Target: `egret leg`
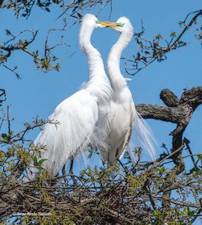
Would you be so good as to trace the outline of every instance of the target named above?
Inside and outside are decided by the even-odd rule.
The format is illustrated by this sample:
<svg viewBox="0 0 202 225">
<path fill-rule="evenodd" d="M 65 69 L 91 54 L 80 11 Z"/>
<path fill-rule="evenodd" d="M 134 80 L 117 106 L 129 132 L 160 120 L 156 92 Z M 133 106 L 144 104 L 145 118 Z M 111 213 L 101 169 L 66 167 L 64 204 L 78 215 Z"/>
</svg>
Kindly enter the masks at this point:
<svg viewBox="0 0 202 225">
<path fill-rule="evenodd" d="M 65 183 L 68 183 L 67 178 L 66 168 L 66 164 L 65 164 L 62 169 L 62 173 L 63 177 Z"/>
<path fill-rule="evenodd" d="M 62 175 L 65 176 L 66 176 L 66 164 L 65 164 L 62 169 Z"/>
<path fill-rule="evenodd" d="M 72 156 L 71 158 L 69 172 L 69 174 L 74 174 L 73 169 L 74 162 L 74 158 Z"/>
<path fill-rule="evenodd" d="M 69 173 L 71 177 L 73 182 L 73 186 L 76 186 L 77 182 L 74 175 L 73 169 L 74 163 L 74 159 L 72 155 L 70 162 L 70 164 Z"/>
</svg>

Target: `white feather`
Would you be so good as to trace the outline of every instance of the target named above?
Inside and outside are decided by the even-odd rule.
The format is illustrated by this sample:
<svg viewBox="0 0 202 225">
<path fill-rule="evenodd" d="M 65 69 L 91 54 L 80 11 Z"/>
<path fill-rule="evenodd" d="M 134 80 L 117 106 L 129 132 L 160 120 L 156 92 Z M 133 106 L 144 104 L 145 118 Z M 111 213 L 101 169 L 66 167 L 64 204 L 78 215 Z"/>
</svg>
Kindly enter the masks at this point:
<svg viewBox="0 0 202 225">
<path fill-rule="evenodd" d="M 80 45 L 87 56 L 89 67 L 89 80 L 86 84 L 85 87 L 60 103 L 54 111 L 48 118 L 57 124 L 46 124 L 41 132 L 35 141 L 35 145 L 46 147 L 42 150 L 40 158 L 46 159 L 43 166 L 49 173 L 52 176 L 56 175 L 70 158 L 80 152 L 84 152 L 87 148 L 88 145 L 97 145 L 98 143 L 94 141 L 98 139 L 96 135 L 97 128 L 104 124 L 105 109 L 111 97 L 111 86 L 105 73 L 102 59 L 99 52 L 91 45 L 90 39 L 93 31 L 97 26 L 97 19 L 94 15 L 88 14 L 83 17 L 80 33 Z M 35 173 L 39 170 L 31 165 L 28 173 L 29 179 L 34 179 Z"/>
<path fill-rule="evenodd" d="M 155 150 L 153 146 L 153 139 L 151 133 L 145 124 L 143 120 L 138 114 L 135 108 L 134 102 L 130 91 L 127 85 L 126 78 L 123 77 L 120 70 L 120 60 L 121 54 L 123 50 L 128 44 L 131 40 L 133 36 L 133 28 L 129 20 L 125 17 L 120 17 L 116 23 L 123 24 L 123 26 L 115 28 L 117 30 L 121 33 L 119 39 L 113 46 L 110 52 L 108 59 L 108 74 L 109 78 L 113 91 L 112 95 L 112 99 L 110 103 L 110 108 L 108 114 L 108 121 L 109 131 L 105 139 L 105 143 L 106 147 L 101 150 L 103 160 L 109 164 L 111 164 L 117 159 L 123 155 L 122 153 L 128 149 L 130 155 L 133 161 L 135 159 L 132 155 L 131 148 L 128 148 L 132 133 L 135 125 L 137 133 L 135 133 L 135 138 L 139 138 L 142 145 L 142 147 L 146 147 L 146 149 L 149 153 L 153 159 L 155 156 Z"/>
</svg>

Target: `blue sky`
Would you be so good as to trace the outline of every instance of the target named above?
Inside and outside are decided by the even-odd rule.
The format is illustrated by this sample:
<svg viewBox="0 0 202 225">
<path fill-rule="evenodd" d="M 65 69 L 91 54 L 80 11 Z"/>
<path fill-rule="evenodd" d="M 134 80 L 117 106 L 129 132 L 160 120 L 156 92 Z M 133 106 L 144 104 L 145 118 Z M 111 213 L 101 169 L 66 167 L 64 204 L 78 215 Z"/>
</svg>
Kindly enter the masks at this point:
<svg viewBox="0 0 202 225">
<path fill-rule="evenodd" d="M 86 59 L 79 47 L 78 40 L 79 24 L 71 26 L 73 21 L 68 21 L 69 26 L 65 34 L 65 41 L 71 46 L 58 48 L 57 54 L 61 59 L 61 64 L 62 68 L 61 72 L 55 72 L 43 73 L 36 69 L 32 61 L 26 56 L 20 53 L 15 53 L 9 63 L 11 65 L 16 63 L 19 67 L 19 71 L 22 76 L 22 80 L 17 80 L 14 75 L 5 70 L 1 71 L 0 82 L 0 87 L 6 89 L 8 98 L 7 102 L 11 107 L 12 114 L 15 118 L 14 125 L 15 130 L 21 129 L 25 121 L 30 121 L 36 117 L 47 118 L 48 116 L 61 101 L 79 89 L 82 83 L 88 79 L 88 67 Z M 162 104 L 159 98 L 160 91 L 164 88 L 169 88 L 174 91 L 177 95 L 181 94 L 184 88 L 188 89 L 195 86 L 200 86 L 202 82 L 202 51 L 200 43 L 194 38 L 193 31 L 187 34 L 185 39 L 188 40 L 188 46 L 173 52 L 168 55 L 168 60 L 161 63 L 156 63 L 142 71 L 129 82 L 129 85 L 134 97 L 136 103 L 143 103 Z M 155 34 L 160 33 L 167 36 L 173 31 L 179 31 L 178 22 L 183 19 L 188 12 L 200 9 L 201 5 L 201 0 L 173 1 L 175 0 L 167 1 L 157 0 L 153 1 L 119 0 L 114 0 L 110 20 L 116 20 L 121 16 L 127 16 L 131 21 L 137 32 L 141 30 L 141 20 L 143 20 L 146 31 L 146 35 L 149 39 Z M 11 31 L 20 31 L 24 29 L 38 29 L 40 37 L 32 47 L 42 49 L 42 45 L 48 29 L 56 26 L 61 27 L 61 20 L 56 19 L 59 14 L 59 10 L 53 10 L 50 14 L 40 10 L 35 9 L 35 13 L 27 20 L 21 19 L 16 20 L 12 13 L 2 10 L 0 15 L 1 25 L 0 41 L 4 37 L 3 28 L 10 28 Z M 202 140 L 201 135 L 202 123 L 200 117 L 202 114 L 202 106 L 195 113 L 190 124 L 185 133 L 186 137 L 191 140 L 191 146 L 194 152 L 201 152 Z M 105 61 L 108 53 L 112 45 L 116 40 L 118 34 L 114 31 L 106 29 L 97 29 L 93 35 L 93 43 L 101 52 Z M 159 145 L 164 141 L 170 148 L 171 139 L 168 135 L 175 125 L 157 121 L 148 121 L 153 130 Z M 103 9 L 97 8 L 86 12 L 95 13 L 100 20 L 104 20 L 109 19 L 110 13 L 108 8 Z M 133 41 L 124 52 L 123 56 L 131 57 L 137 50 Z M 31 134 L 34 139 L 38 131 Z M 161 149 L 157 150 L 160 154 Z"/>
</svg>

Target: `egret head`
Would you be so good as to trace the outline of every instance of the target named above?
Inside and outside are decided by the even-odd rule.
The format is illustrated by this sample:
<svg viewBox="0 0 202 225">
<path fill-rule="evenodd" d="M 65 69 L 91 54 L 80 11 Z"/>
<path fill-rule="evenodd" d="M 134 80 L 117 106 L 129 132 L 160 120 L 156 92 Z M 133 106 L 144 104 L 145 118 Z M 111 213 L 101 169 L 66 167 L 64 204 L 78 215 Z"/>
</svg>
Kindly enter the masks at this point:
<svg viewBox="0 0 202 225">
<path fill-rule="evenodd" d="M 130 21 L 127 17 L 120 17 L 116 22 L 117 25 L 112 29 L 114 29 L 120 32 L 129 32 L 127 31 L 133 32 L 133 27 Z"/>
<path fill-rule="evenodd" d="M 92 14 L 87 14 L 82 17 L 81 27 L 80 31 L 79 36 L 80 45 L 82 49 L 86 46 L 87 42 L 89 44 L 93 30 L 98 27 L 104 27 L 100 25 L 98 19 Z"/>
<path fill-rule="evenodd" d="M 87 27 L 97 28 L 98 27 L 105 27 L 101 24 L 100 23 L 100 22 L 96 16 L 92 14 L 87 14 L 83 16 L 82 20 L 82 24 L 86 26 Z"/>
</svg>

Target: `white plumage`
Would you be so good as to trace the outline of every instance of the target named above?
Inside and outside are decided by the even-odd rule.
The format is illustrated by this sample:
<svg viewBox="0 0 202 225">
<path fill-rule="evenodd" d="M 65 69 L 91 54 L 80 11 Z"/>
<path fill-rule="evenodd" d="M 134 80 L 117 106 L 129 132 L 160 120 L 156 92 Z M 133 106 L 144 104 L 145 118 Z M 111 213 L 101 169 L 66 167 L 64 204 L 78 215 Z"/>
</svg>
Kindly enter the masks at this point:
<svg viewBox="0 0 202 225">
<path fill-rule="evenodd" d="M 126 80 L 122 75 L 120 69 L 120 59 L 122 52 L 131 40 L 133 36 L 133 27 L 128 18 L 124 17 L 120 17 L 116 23 L 108 22 L 102 22 L 106 27 L 110 27 L 120 32 L 120 36 L 117 42 L 113 46 L 109 54 L 107 65 L 109 79 L 113 90 L 112 94 L 112 98 L 110 102 L 110 107 L 108 115 L 109 126 L 109 130 L 105 140 L 106 148 L 101 151 L 102 156 L 103 160 L 109 164 L 111 164 L 122 155 L 124 151 L 127 147 L 132 159 L 133 158 L 133 154 L 128 146 L 131 138 L 132 132 L 135 126 L 137 132 L 134 134 L 136 139 L 139 139 L 142 147 L 146 148 L 152 158 L 155 158 L 155 150 L 153 146 L 154 141 L 151 133 L 145 124 L 143 120 L 138 114 L 136 110 L 132 95 L 128 87 Z"/>
<path fill-rule="evenodd" d="M 139 137 L 143 146 L 147 148 L 152 157 L 154 157 L 154 149 L 152 143 L 152 137 L 150 132 L 146 127 L 143 120 L 139 116 L 135 108 L 134 102 L 126 81 L 120 71 L 120 59 L 122 51 L 129 43 L 133 35 L 133 28 L 129 20 L 124 17 L 120 18 L 116 23 L 98 21 L 94 15 L 87 14 L 83 17 L 80 32 L 80 46 L 87 56 L 89 67 L 89 80 L 83 88 L 59 104 L 54 111 L 48 118 L 56 124 L 47 123 L 35 141 L 35 145 L 44 148 L 39 157 L 46 160 L 42 166 L 48 171 L 51 176 L 55 176 L 70 158 L 80 152 L 85 152 L 89 145 L 100 150 L 103 161 L 110 165 L 118 159 L 128 147 L 134 124 L 137 128 Z M 92 45 L 90 41 L 92 33 L 96 27 L 110 27 L 121 32 L 119 39 L 113 46 L 110 52 L 107 65 L 108 71 L 108 78 L 106 75 L 102 59 L 100 53 Z M 28 174 L 30 179 L 34 179 L 37 168 L 31 165 Z"/>
<path fill-rule="evenodd" d="M 97 145 L 98 138 L 96 138 L 96 127 L 100 125 L 101 120 L 104 126 L 104 122 L 105 108 L 111 97 L 111 86 L 105 73 L 102 59 L 99 52 L 93 47 L 90 41 L 93 30 L 97 27 L 101 27 L 97 19 L 94 15 L 88 14 L 83 17 L 80 32 L 80 45 L 82 49 L 86 54 L 88 58 L 89 70 L 89 80 L 83 89 L 80 90 L 68 98 L 58 105 L 53 113 L 49 117 L 49 119 L 57 124 L 47 123 L 35 141 L 35 145 L 45 148 L 41 153 L 40 158 L 45 159 L 43 166 L 48 171 L 51 176 L 55 176 L 64 165 L 70 157 L 76 155 L 77 153 L 85 150 L 89 144 L 93 145 Z M 36 167 L 31 166 L 29 170 L 29 178 L 32 179 L 35 177 L 35 173 L 38 171 Z"/>
<path fill-rule="evenodd" d="M 48 171 L 52 175 L 56 175 L 58 171 L 62 168 L 68 159 L 72 156 L 86 148 L 90 141 L 96 123 L 98 119 L 98 105 L 96 101 L 96 98 L 89 93 L 88 90 L 84 89 L 85 90 L 81 90 L 62 102 L 55 110 L 53 114 L 49 118 L 49 120 L 54 121 L 56 124 L 47 123 L 35 141 L 35 145 L 44 146 L 45 150 L 44 149 L 40 157 L 46 160 L 43 165 Z"/>
</svg>

